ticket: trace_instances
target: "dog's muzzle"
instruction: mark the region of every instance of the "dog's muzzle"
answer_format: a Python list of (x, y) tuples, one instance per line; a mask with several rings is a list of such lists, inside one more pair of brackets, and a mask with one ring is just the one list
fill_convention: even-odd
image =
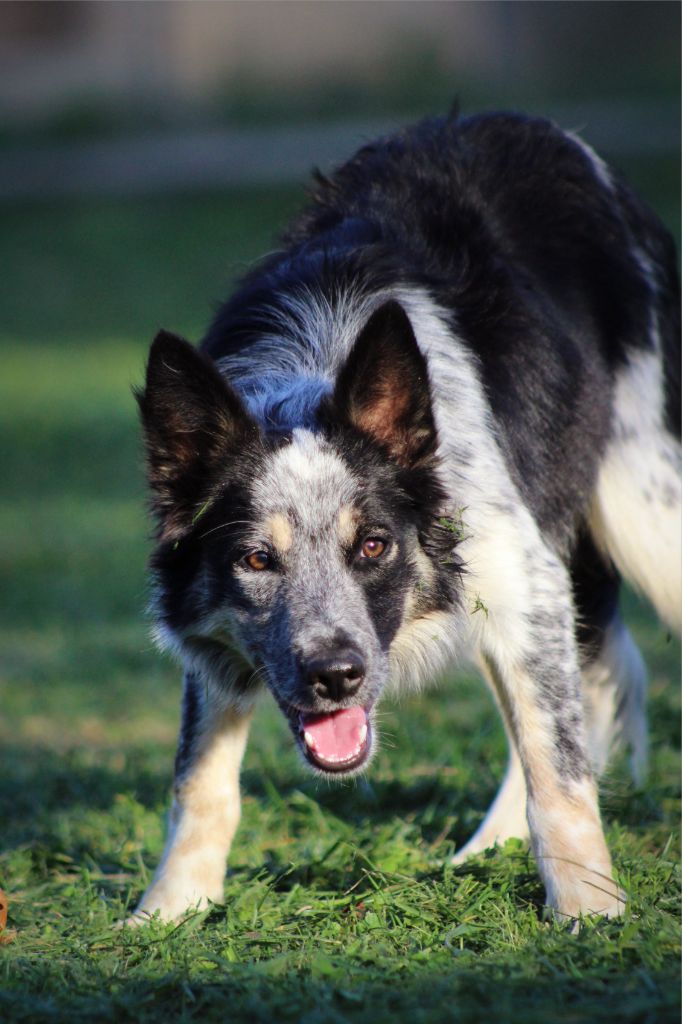
[(300, 677), (307, 699), (301, 702), (303, 708), (291, 708), (289, 717), (304, 754), (310, 764), (321, 771), (339, 773), (350, 772), (362, 766), (369, 756), (372, 738), (369, 708), (351, 701), (359, 699), (366, 672), (365, 658), (353, 647), (348, 645), (314, 656), (300, 665)]

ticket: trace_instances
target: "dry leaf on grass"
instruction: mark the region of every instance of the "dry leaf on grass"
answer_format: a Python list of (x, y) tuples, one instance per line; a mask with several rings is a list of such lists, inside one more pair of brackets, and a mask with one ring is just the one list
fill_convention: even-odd
[(4, 891), (0, 889), (0, 945), (7, 944), (13, 941), (16, 935), (16, 931), (6, 931), (8, 911), (8, 902), (7, 897)]

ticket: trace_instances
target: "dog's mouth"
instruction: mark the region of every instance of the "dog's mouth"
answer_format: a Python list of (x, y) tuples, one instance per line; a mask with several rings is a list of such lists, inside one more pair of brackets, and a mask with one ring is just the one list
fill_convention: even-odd
[(308, 761), (315, 767), (327, 773), (342, 773), (354, 771), (363, 765), (367, 760), (371, 751), (372, 729), (368, 711), (360, 705), (327, 713), (298, 712), (298, 735), (304, 753)]

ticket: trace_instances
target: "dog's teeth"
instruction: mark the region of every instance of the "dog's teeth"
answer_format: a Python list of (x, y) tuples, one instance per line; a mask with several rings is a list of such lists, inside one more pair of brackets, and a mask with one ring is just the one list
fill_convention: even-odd
[(304, 739), (307, 746), (311, 750), (316, 750), (316, 745), (315, 740), (313, 736), (309, 731), (304, 731)]
[(364, 744), (367, 736), (368, 729), (366, 723), (362, 725), (360, 730), (359, 737), (360, 745)]

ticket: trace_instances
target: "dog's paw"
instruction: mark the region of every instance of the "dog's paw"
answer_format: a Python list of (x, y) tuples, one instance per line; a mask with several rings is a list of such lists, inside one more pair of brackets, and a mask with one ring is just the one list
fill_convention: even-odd
[(527, 838), (514, 836), (505, 838), (496, 838), (490, 839), (486, 837), (479, 838), (475, 836), (450, 858), (450, 863), (454, 865), (460, 865), (472, 858), (488, 851), (501, 851), (507, 854), (518, 854), (527, 852), (528, 846)]
[(482, 852), (489, 847), (483, 845), (475, 844), (470, 841), (467, 843), (451, 857), (450, 862), (451, 864), (456, 866), (464, 863), (469, 859)]
[(612, 877), (610, 864), (594, 866), (565, 863), (557, 866), (545, 879), (547, 887), (546, 915), (558, 922), (574, 922), (573, 931), (579, 931), (582, 919), (593, 918), (617, 918), (623, 915), (626, 907), (627, 898), (626, 894)]
[(196, 888), (184, 889), (179, 886), (175, 887), (165, 882), (161, 885), (153, 885), (145, 894), (137, 907), (130, 916), (120, 923), (118, 927), (138, 928), (154, 921), (161, 923), (176, 923), (196, 914), (207, 910), (212, 906), (222, 903), (223, 895), (222, 888), (211, 893), (199, 893)]
[(617, 918), (623, 915), (626, 905), (626, 894), (620, 890), (609, 891), (605, 890), (597, 895), (593, 891), (570, 900), (565, 900), (557, 907), (547, 907), (547, 914), (558, 922), (574, 921), (572, 930), (576, 932), (580, 930), (581, 924), (586, 918)]
[(587, 909), (575, 910), (571, 913), (566, 910), (560, 910), (546, 905), (542, 913), (542, 919), (546, 924), (556, 926), (567, 931), (571, 934), (578, 935), (587, 927), (602, 919), (618, 919), (624, 914), (626, 906), (626, 893), (620, 892), (615, 896), (611, 897), (597, 908), (591, 907)]
[(501, 845), (494, 836), (486, 837), (477, 837), (475, 834), (466, 844), (453, 855), (450, 862), (454, 865), (460, 865), (464, 863), (468, 860), (488, 850), (492, 850), (496, 849)]
[(143, 911), (136, 910), (126, 918), (115, 923), (114, 928), (115, 931), (120, 931), (124, 929), (137, 929), (148, 924), (154, 920), (153, 915), (147, 913)]
[(170, 924), (178, 924), (196, 916), (204, 913), (216, 905), (213, 900), (205, 899), (180, 909), (166, 907), (159, 907), (153, 912), (140, 906), (133, 913), (123, 920), (118, 922), (114, 926), (115, 930), (130, 929), (137, 929), (153, 924), (165, 925)]

